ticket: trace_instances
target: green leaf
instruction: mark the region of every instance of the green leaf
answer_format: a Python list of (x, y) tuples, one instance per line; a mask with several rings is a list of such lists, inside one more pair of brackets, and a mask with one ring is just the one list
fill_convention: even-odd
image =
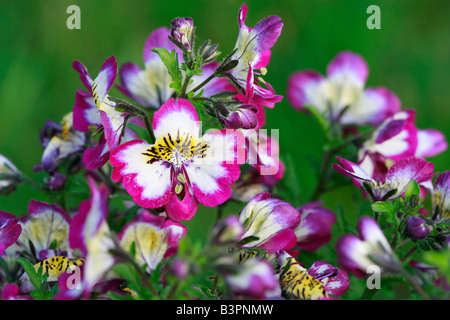
[(374, 212), (385, 213), (390, 212), (391, 210), (391, 206), (389, 203), (381, 201), (379, 201), (372, 204), (371, 207)]
[(155, 48), (151, 50), (158, 54), (166, 67), (170, 76), (171, 76), (172, 80), (170, 87), (176, 89), (181, 90), (182, 81), (179, 66), (178, 55), (174, 49), (170, 54), (169, 51), (163, 48)]
[(417, 196), (418, 197), (420, 193), (420, 188), (418, 184), (415, 180), (413, 180), (408, 183), (405, 193), (405, 201), (408, 202), (413, 195)]
[(31, 283), (36, 290), (40, 290), (41, 289), (42, 279), (42, 268), (39, 268), (40, 272), (36, 272), (36, 271), (32, 263), (20, 256), (17, 260), (18, 263), (23, 267), (25, 272), (28, 276)]

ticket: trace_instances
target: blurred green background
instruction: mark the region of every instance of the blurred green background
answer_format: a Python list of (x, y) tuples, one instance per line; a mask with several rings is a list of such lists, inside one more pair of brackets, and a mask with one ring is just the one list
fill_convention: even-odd
[[(193, 17), (200, 41), (209, 39), (218, 44), (225, 55), (233, 49), (238, 33), (237, 15), (243, 0), (211, 1), (196, 0), (182, 1), (129, 0), (125, 1), (77, 0), (32, 0), (12, 1), (0, 0), (0, 99), (1, 103), (0, 132), (0, 152), (12, 160), (20, 170), (32, 176), (32, 167), (40, 161), (42, 151), (39, 141), (39, 131), (47, 120), (60, 121), (61, 117), (72, 110), (76, 88), (82, 88), (78, 75), (71, 67), (73, 59), (81, 60), (94, 76), (108, 56), (115, 55), (120, 65), (129, 61), (142, 65), (142, 50), (146, 39), (152, 30), (161, 26), (169, 26), (173, 17)], [(272, 50), (272, 58), (265, 78), (279, 94), (285, 95), (289, 75), (296, 70), (314, 69), (324, 73), (327, 63), (341, 50), (350, 50), (360, 54), (367, 60), (370, 70), (367, 86), (386, 86), (400, 97), (403, 107), (417, 110), (417, 127), (422, 128), (436, 128), (450, 138), (449, 117), (450, 26), (450, 1), (389, 0), (382, 1), (344, 0), (290, 0), (272, 1), (248, 0), (247, 26), (253, 26), (261, 19), (269, 15), (279, 15), (284, 23), (282, 34)], [(296, 190), (293, 205), (297, 206), (305, 203), (313, 190), (316, 179), (315, 169), (320, 163), (324, 141), (318, 124), (307, 115), (294, 111), (285, 99), (267, 112), (267, 128), (280, 129), (280, 149), (284, 159), (290, 158), (292, 170), (286, 173), (285, 184)], [(352, 185), (338, 189), (323, 198), (327, 206), (335, 210), (338, 203), (342, 203), (348, 222), (354, 226), (362, 199), (359, 192)], [(19, 215), (25, 213), (29, 199), (46, 200), (37, 190), (25, 185), (11, 195), (0, 197), (0, 209)], [(206, 235), (205, 228), (214, 221), (216, 212), (202, 208), (196, 217), (188, 223), (192, 236), (202, 238)], [(77, 4), (81, 10), (81, 30), (70, 30), (66, 28), (67, 6)], [(381, 10), (381, 30), (369, 30), (366, 26), (367, 6), (377, 4)], [(450, 151), (446, 152), (432, 159), (438, 172), (448, 170)], [(238, 213), (239, 208), (230, 207), (228, 211)], [(332, 252), (331, 244), (321, 252)], [(116, 96), (123, 96), (114, 88)]]

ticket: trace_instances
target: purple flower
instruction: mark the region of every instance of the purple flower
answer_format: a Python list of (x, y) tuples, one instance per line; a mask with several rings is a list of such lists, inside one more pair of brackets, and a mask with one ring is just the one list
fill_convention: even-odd
[(19, 238), (22, 231), (22, 227), (19, 223), (19, 219), (13, 215), (6, 212), (0, 211), (0, 255), (2, 255), (5, 249), (13, 245)]
[[(278, 16), (270, 16), (263, 19), (252, 28), (246, 26), (245, 24), (248, 8), (246, 4), (243, 4), (240, 10), (238, 19), (239, 27), (239, 35), (235, 47), (236, 51), (230, 59), (238, 61), (238, 65), (228, 72), (229, 76), (233, 79), (240, 89), (244, 91), (248, 102), (252, 101), (252, 103), (270, 108), (274, 107), (275, 103), (282, 100), (282, 96), (276, 95), (272, 87), (259, 77), (255, 79), (255, 74), (264, 75), (267, 71), (266, 67), (269, 63), (271, 54), (270, 48), (274, 45), (280, 34), (283, 26)], [(261, 70), (259, 74), (253, 70)], [(265, 89), (262, 85), (267, 87)]]
[(245, 227), (244, 232), (241, 238), (244, 239), (255, 236), (255, 240), (249, 242), (242, 246), (242, 248), (258, 248), (263, 249), (269, 252), (275, 252), (285, 248), (287, 249), (293, 247), (296, 242), (296, 237), (293, 229), (297, 227), (301, 220), (300, 213), (288, 203), (278, 199), (270, 198), (270, 194), (266, 193), (261, 193), (254, 197), (243, 209), (240, 214), (239, 220)]
[(280, 273), (280, 285), (283, 292), (289, 297), (305, 300), (309, 300), (328, 299), (329, 295), (340, 296), (346, 292), (350, 284), (348, 276), (346, 272), (331, 265), (323, 261), (316, 261), (308, 270), (303, 267), (290, 255), (283, 251), (279, 253)]
[(244, 232), (244, 227), (237, 216), (233, 215), (219, 221), (214, 227), (211, 234), (212, 243), (217, 244), (232, 244), (236, 243), (241, 239)]
[(415, 240), (421, 240), (425, 238), (429, 233), (433, 231), (433, 227), (427, 224), (426, 224), (425, 220), (417, 216), (413, 216), (408, 219), (406, 223), (406, 227), (407, 235), (411, 238)]
[(182, 44), (185, 49), (189, 52), (193, 49), (193, 45), (195, 34), (195, 29), (193, 24), (193, 20), (190, 18), (175, 18), (171, 23), (172, 28), (171, 31), (171, 36), (181, 44)]
[[(352, 178), (355, 184), (360, 187), (366, 192), (371, 192), (374, 201), (377, 201), (393, 199), (401, 196), (404, 192), (409, 182), (414, 180), (418, 183), (430, 180), (433, 176), (434, 165), (430, 162), (427, 162), (425, 159), (413, 157), (405, 158), (398, 161), (390, 168), (384, 180), (374, 179), (358, 165), (350, 161), (338, 157), (337, 159), (343, 165), (333, 164), (333, 168), (342, 174)], [(367, 188), (371, 189), (368, 191)]]
[(450, 171), (446, 171), (438, 176), (435, 182), (434, 190), (432, 190), (432, 198), (434, 211), (436, 215), (435, 219), (439, 221), (450, 218)]
[(227, 128), (238, 129), (253, 129), (257, 126), (258, 122), (257, 116), (256, 114), (258, 111), (256, 106), (249, 104), (244, 104), (236, 106), (231, 105), (226, 108), (227, 114), (223, 115), (219, 113), (219, 120), (223, 122), (223, 123)]
[(369, 72), (366, 61), (358, 54), (347, 51), (342, 51), (327, 65), (327, 78), (315, 71), (309, 70), (294, 73), (289, 79), (287, 96), (292, 106), (301, 111), (306, 111), (305, 106), (311, 106), (317, 109), (320, 113), (325, 114), (326, 118), (345, 125), (354, 125), (367, 124), (378, 125), (385, 119), (401, 109), (401, 105), (397, 96), (386, 88), (380, 87), (363, 89)]
[(377, 265), (384, 272), (397, 272), (399, 269), (399, 265), (385, 236), (375, 220), (369, 217), (363, 217), (359, 219), (357, 227), (360, 236), (352, 235), (345, 235), (339, 238), (336, 244), (336, 249), (338, 257), (338, 262), (341, 267), (347, 271), (352, 273), (356, 276), (362, 278), (366, 276), (368, 268), (373, 265)]
[(301, 216), (301, 223), (294, 229), (297, 239), (297, 245), (301, 250), (310, 251), (314, 251), (331, 240), (331, 226), (335, 223), (336, 219), (335, 215), (331, 210), (319, 206), (323, 203), (317, 202), (313, 203), (307, 204), (298, 208)]
[(63, 189), (66, 181), (66, 176), (60, 173), (56, 172), (50, 177), (49, 182), (49, 186), (50, 190), (58, 190)]
[(26, 296), (19, 296), (19, 288), (16, 284), (12, 283), (8, 283), (10, 284), (5, 285), (2, 290), (1, 293), (1, 300), (34, 300), (30, 297)]
[(241, 264), (235, 273), (228, 273), (224, 275), (224, 280), (230, 290), (236, 298), (258, 299), (258, 300), (270, 298), (274, 290), (275, 292), (279, 285), (274, 273), (273, 267), (268, 261), (258, 258), (253, 258), (245, 261)]

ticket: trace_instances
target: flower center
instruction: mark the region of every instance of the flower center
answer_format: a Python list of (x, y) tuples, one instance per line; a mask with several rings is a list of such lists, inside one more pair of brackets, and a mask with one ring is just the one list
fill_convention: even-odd
[(194, 138), (193, 134), (187, 133), (181, 134), (179, 132), (174, 136), (168, 134), (158, 138), (155, 144), (144, 153), (143, 154), (148, 156), (151, 158), (146, 162), (150, 164), (159, 160), (164, 160), (179, 168), (184, 163), (195, 157), (204, 157), (208, 146), (198, 139)]
[(328, 297), (328, 295), (325, 291), (320, 280), (308, 274), (307, 270), (299, 265), (293, 257), (287, 261), (290, 263), (289, 268), (284, 270), (280, 278), (280, 282), (282, 290), (287, 294), (295, 297), (299, 299), (311, 300), (320, 299), (318, 298)]

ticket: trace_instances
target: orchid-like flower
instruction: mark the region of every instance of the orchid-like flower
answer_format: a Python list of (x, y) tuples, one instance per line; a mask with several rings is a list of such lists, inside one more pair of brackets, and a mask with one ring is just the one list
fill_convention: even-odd
[(333, 168), (340, 173), (353, 179), (353, 182), (360, 187), (375, 201), (383, 201), (400, 197), (404, 192), (409, 182), (414, 180), (418, 183), (430, 180), (433, 177), (434, 165), (422, 158), (411, 157), (402, 159), (396, 162), (389, 170), (384, 180), (374, 179), (358, 165), (350, 161), (338, 157), (337, 159), (343, 165), (333, 164)]
[(396, 113), (387, 119), (378, 126), (370, 138), (364, 142), (358, 152), (358, 163), (364, 171), (374, 178), (382, 178), (393, 163), (403, 158), (415, 156), (418, 157), (429, 157), (434, 156), (442, 152), (447, 148), (447, 144), (442, 133), (436, 130), (418, 130), (414, 123), (415, 121), (415, 110), (405, 110)]
[(352, 52), (345, 51), (340, 53), (328, 64), (326, 77), (316, 71), (308, 70), (294, 73), (289, 79), (288, 90), (288, 99), (293, 107), (301, 111), (306, 111), (305, 105), (313, 107), (330, 121), (344, 125), (356, 125), (367, 124), (378, 125), (385, 119), (401, 109), (400, 101), (396, 95), (384, 87), (369, 88), (363, 89), (369, 72), (366, 61), (359, 55)]
[(293, 247), (297, 240), (293, 229), (297, 227), (301, 219), (300, 213), (288, 203), (278, 199), (271, 198), (269, 193), (261, 193), (254, 197), (242, 210), (239, 217), (240, 222), (244, 225), (244, 232), (240, 239), (247, 239), (252, 240), (243, 244), (241, 248), (256, 248), (263, 249), (269, 252), (275, 252), (285, 248), (287, 249)]
[(19, 219), (13, 215), (6, 212), (0, 211), (0, 255), (2, 255), (4, 251), (15, 243), (19, 238), (22, 231), (22, 227), (19, 223)]
[(253, 258), (245, 261), (239, 265), (239, 269), (234, 273), (224, 275), (224, 280), (233, 295), (237, 297), (245, 297), (249, 299), (267, 299), (271, 297), (273, 292), (279, 287), (278, 281), (274, 273), (272, 265), (266, 260), (258, 258)]
[(438, 176), (435, 182), (434, 190), (432, 192), (432, 197), (434, 212), (433, 218), (439, 221), (450, 218), (450, 171), (446, 171)]
[[(280, 21), (281, 19), (277, 16), (270, 16), (263, 19), (252, 28), (246, 26), (245, 22), (248, 10), (247, 4), (243, 4), (240, 9), (238, 18), (239, 28), (239, 35), (235, 47), (235, 51), (231, 58), (232, 62), (234, 60), (239, 61), (235, 67), (227, 73), (235, 84), (244, 91), (248, 102), (252, 101), (256, 105), (273, 108), (276, 102), (282, 101), (282, 96), (275, 94), (273, 88), (260, 77), (255, 78), (255, 75), (265, 75), (267, 71), (266, 67), (269, 63), (271, 54), (270, 50), (277, 40), (281, 32), (283, 25)], [(254, 70), (260, 70), (259, 74)], [(264, 84), (267, 88), (260, 86)]]
[(22, 228), (22, 232), (17, 242), (20, 248), (25, 250), (37, 260), (43, 260), (56, 255), (70, 255), (71, 250), (68, 242), (69, 228), (72, 220), (70, 216), (56, 204), (52, 205), (45, 202), (31, 200), (28, 206), (29, 216), (24, 216), (19, 220)]
[(82, 286), (84, 294), (88, 295), (93, 288), (102, 278), (105, 274), (114, 264), (116, 260), (114, 256), (109, 252), (116, 247), (107, 223), (109, 191), (102, 183), (98, 188), (93, 178), (88, 177), (88, 181), (91, 192), (91, 197), (80, 204), (79, 211), (74, 217), (70, 226), (69, 239), (69, 244), (72, 249), (78, 249), (85, 258)]
[(74, 61), (73, 68), (79, 73), (82, 82), (88, 90), (88, 93), (78, 89), (75, 99), (76, 101), (73, 110), (73, 116), (74, 128), (79, 131), (86, 132), (90, 131), (93, 126), (102, 131), (97, 144), (94, 147), (86, 149), (83, 155), (83, 160), (88, 170), (93, 170), (99, 168), (105, 164), (109, 159), (110, 155), (120, 143), (137, 138), (137, 135), (131, 130), (124, 127), (126, 121), (129, 117), (129, 114), (116, 111), (116, 103), (109, 99), (108, 92), (112, 86), (115, 80), (117, 72), (117, 64), (114, 55), (105, 61), (97, 77), (93, 81), (84, 65), (78, 61)]
[(162, 260), (176, 253), (179, 244), (181, 240), (186, 234), (187, 228), (180, 224), (166, 219), (161, 216), (157, 217), (146, 211), (137, 217), (134, 221), (127, 224), (118, 235), (118, 239), (121, 246), (125, 251), (130, 252), (133, 242), (135, 246), (135, 260), (141, 266), (146, 265), (149, 273), (157, 267)]
[(312, 300), (327, 299), (331, 296), (341, 296), (346, 292), (350, 284), (348, 276), (344, 270), (336, 268), (330, 264), (323, 261), (317, 261), (308, 269), (301, 266), (294, 258), (282, 250), (279, 255), (279, 262), (281, 267), (280, 274), (280, 285), (283, 292), (289, 297), (305, 300)]
[[(44, 128), (44, 131), (41, 135), (41, 143), (44, 149), (41, 161), (41, 165), (35, 166), (35, 170), (42, 169), (52, 174), (56, 171), (62, 159), (66, 158), (78, 152), (80, 152), (85, 149), (86, 139), (84, 134), (75, 130), (73, 126), (73, 115), (71, 111), (63, 117), (61, 125), (55, 124), (57, 123), (47, 122)], [(50, 133), (50, 136), (46, 136), (45, 133)]]
[(362, 278), (366, 276), (369, 268), (374, 265), (378, 266), (382, 272), (395, 272), (399, 271), (399, 263), (395, 257), (393, 252), (387, 240), (379, 226), (375, 220), (369, 217), (363, 217), (359, 219), (357, 227), (360, 236), (347, 234), (339, 238), (336, 244), (336, 249), (338, 256), (338, 263), (342, 268), (358, 277)]
[(327, 243), (331, 240), (331, 228), (336, 220), (335, 214), (329, 209), (320, 207), (321, 203), (319, 201), (314, 203), (310, 203), (302, 206), (297, 210), (300, 212), (301, 218), (300, 224), (294, 229), (297, 239), (297, 245), (301, 250), (310, 251), (315, 251), (323, 245)]
[(0, 192), (4, 192), (7, 193), (14, 190), (17, 185), (21, 180), (22, 174), (12, 162), (7, 158), (0, 153)]
[(199, 118), (194, 106), (186, 99), (171, 99), (154, 114), (152, 125), (156, 139), (156, 143), (152, 145), (142, 140), (134, 140), (118, 147), (111, 157), (111, 164), (115, 167), (112, 174), (112, 180), (121, 182), (137, 204), (147, 208), (158, 208), (164, 206), (167, 216), (175, 221), (188, 220), (195, 215), (199, 202), (206, 206), (213, 207), (225, 202), (231, 195), (230, 185), (236, 181), (240, 174), (239, 166), (245, 162), (245, 152), (242, 147), (243, 139), (236, 133), (225, 130), (212, 131), (200, 136)]

